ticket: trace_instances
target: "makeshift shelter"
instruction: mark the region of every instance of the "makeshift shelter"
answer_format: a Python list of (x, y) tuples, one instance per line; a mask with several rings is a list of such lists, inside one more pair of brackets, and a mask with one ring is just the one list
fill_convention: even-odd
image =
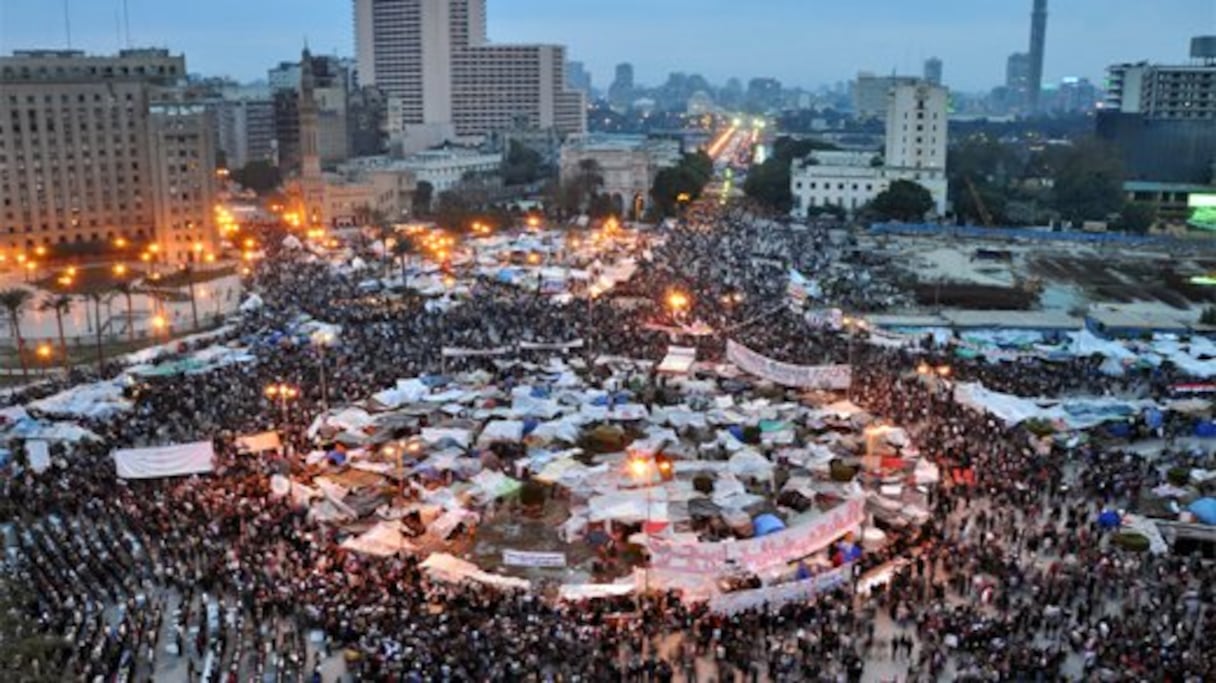
[(1201, 524), (1216, 525), (1216, 498), (1206, 497), (1195, 501), (1187, 508)]

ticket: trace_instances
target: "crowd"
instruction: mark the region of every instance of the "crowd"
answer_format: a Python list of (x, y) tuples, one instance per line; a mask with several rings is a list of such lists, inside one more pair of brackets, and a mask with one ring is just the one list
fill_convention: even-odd
[[(826, 295), (850, 312), (881, 309), (899, 300), (900, 292), (870, 282), (874, 264), (839, 233), (770, 221), (747, 208), (694, 207), (622, 289), (632, 297), (660, 303), (673, 289), (691, 294), (685, 321), (702, 321), (717, 332), (694, 339), (702, 358), (721, 359), (727, 336), (767, 355), (795, 363), (850, 362), (855, 369), (851, 399), (892, 424), (907, 425), (917, 447), (947, 472), (969, 471), (970, 479), (948, 477), (931, 495), (932, 519), (923, 528), (858, 561), (857, 574), (896, 562), (890, 582), (864, 597), (845, 587), (815, 601), (723, 617), (669, 593), (568, 605), (532, 593), (432, 582), (413, 557), (367, 558), (340, 549), (335, 532), (269, 492), (269, 475), (303, 466), (288, 457), (249, 458), (235, 453), (234, 436), (280, 426), (299, 452), (307, 451), (305, 428), (321, 407), (360, 400), (400, 378), (442, 370), (442, 347), (489, 348), (510, 339), (552, 342), (586, 339), (586, 353), (656, 359), (671, 340), (646, 324), (668, 322), (662, 305), (621, 307), (611, 296), (561, 305), (535, 292), (479, 282), (467, 300), (442, 312), (411, 296), (387, 305), (360, 292), (358, 278), (280, 246), (281, 235), (262, 235), (268, 254), (248, 283), (266, 305), (242, 318), (230, 334), (253, 349), (257, 361), (132, 387), (133, 413), (87, 424), (103, 441), (55, 454), (66, 466), (1, 478), (4, 520), (17, 530), (9, 599), (43, 633), (61, 636), (68, 645), (22, 660), (22, 671), (4, 672), (4, 680), (21, 680), (25, 673), (55, 671), (68, 680), (156, 680), (163, 671), (193, 681), (318, 681), (327, 655), (345, 651), (347, 674), (357, 681), (858, 681), (869, 671), (899, 671), (899, 680), (1060, 680), (1067, 676), (1111, 680), (1216, 681), (1211, 565), (1194, 558), (1131, 554), (1111, 546), (1094, 521), (1105, 506), (1135, 509), (1140, 491), (1163, 481), (1154, 464), (1096, 446), (1042, 448), (1034, 435), (957, 404), (944, 380), (920, 378), (913, 369), (919, 362), (944, 360), (950, 349), (871, 346), (848, 330), (812, 329), (784, 303), (788, 268), (818, 279)], [(1022, 396), (1084, 390), (1153, 393), (1175, 378), (1169, 370), (1111, 380), (1090, 360), (988, 364), (951, 358), (955, 376)], [(113, 447), (177, 442), (212, 438), (220, 461), (212, 476), (150, 482), (117, 481), (107, 454)], [(280, 335), (304, 314), (342, 327), (340, 341), (324, 351)], [(276, 380), (290, 382), (306, 392), (288, 407), (285, 424), (261, 388)], [(515, 371), (475, 359), (462, 361), (502, 375)]]

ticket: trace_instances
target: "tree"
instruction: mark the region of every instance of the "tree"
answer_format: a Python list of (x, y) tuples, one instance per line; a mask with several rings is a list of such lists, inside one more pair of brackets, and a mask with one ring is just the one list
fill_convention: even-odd
[(135, 338), (132, 295), (136, 291), (131, 281), (121, 281), (114, 284), (114, 291), (116, 295), (121, 295), (125, 298), (126, 322), (128, 334), (128, 340), (134, 342)]
[(1122, 191), (1123, 167), (1117, 152), (1111, 145), (1092, 139), (1085, 139), (1062, 151), (1054, 165), (1054, 191), (1055, 208), (1064, 219), (1070, 221), (1105, 220), (1122, 209), (1124, 202)]
[(792, 206), (793, 199), (790, 187), (791, 179), (791, 165), (795, 159), (802, 159), (814, 151), (839, 149), (834, 145), (814, 139), (797, 139), (789, 137), (780, 137), (774, 143), (772, 153), (762, 164), (752, 166), (744, 183), (743, 190), (747, 196), (778, 211), (788, 212)]
[(713, 161), (703, 150), (690, 154), (685, 154), (677, 166), (664, 169), (657, 174), (651, 191), (657, 213), (663, 217), (674, 215), (683, 197), (693, 201), (700, 196), (705, 186), (713, 176)]
[(1124, 206), (1117, 224), (1118, 229), (1129, 233), (1144, 234), (1154, 225), (1157, 219), (1157, 207), (1153, 204), (1130, 202)]
[(242, 168), (231, 173), (231, 178), (243, 187), (262, 195), (272, 192), (279, 188), (282, 182), (281, 174), (278, 168), (265, 160), (256, 160), (248, 163)]
[(412, 199), (412, 207), (414, 215), (426, 215), (430, 213), (431, 207), (434, 197), (434, 186), (428, 181), (419, 181), (416, 186)]
[(104, 352), (101, 313), (101, 305), (103, 301), (109, 298), (110, 292), (104, 289), (98, 289), (85, 294), (86, 298), (92, 301), (94, 310), (94, 324), (98, 375), (104, 377)]
[(410, 237), (404, 236), (398, 236), (392, 248), (392, 253), (399, 261), (401, 269), (402, 285), (404, 286), (406, 279), (406, 268), (408, 256), (414, 252), (414, 245)]
[(53, 311), (55, 315), (61, 357), (65, 372), (69, 367), (68, 352), (63, 324), (63, 316), (70, 311), (73, 299), (69, 296), (62, 293), (44, 301), (40, 307), (42, 311), (47, 312)]
[(907, 222), (922, 220), (926, 214), (934, 208), (934, 201), (929, 191), (916, 182), (904, 180), (896, 180), (873, 200), (870, 208), (876, 212), (879, 216), (887, 220), (895, 220)]
[(28, 365), (24, 350), (25, 345), (21, 330), (21, 317), (24, 310), (33, 297), (33, 292), (20, 288), (11, 288), (0, 291), (0, 306), (6, 310), (10, 320), (10, 324), (17, 347), (17, 352), (21, 367), (23, 379), (28, 377)]

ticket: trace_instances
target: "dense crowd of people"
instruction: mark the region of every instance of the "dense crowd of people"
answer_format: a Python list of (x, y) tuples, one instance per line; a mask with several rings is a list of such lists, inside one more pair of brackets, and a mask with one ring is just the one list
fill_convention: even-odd
[[(442, 371), (442, 347), (490, 348), (509, 340), (552, 342), (586, 339), (585, 353), (656, 359), (671, 340), (647, 323), (671, 323), (662, 305), (622, 306), (613, 295), (561, 304), (532, 291), (479, 282), (467, 299), (443, 311), (408, 293), (390, 302), (359, 289), (360, 276), (281, 245), (281, 234), (264, 234), (267, 255), (247, 284), (266, 304), (239, 319), (229, 336), (254, 350), (256, 362), (143, 383), (129, 390), (135, 409), (120, 419), (84, 423), (103, 440), (53, 454), (63, 466), (1, 478), (3, 519), (16, 529), (8, 602), (42, 633), (65, 639), (3, 677), (59, 671), (65, 680), (158, 680), (157, 671), (190, 681), (317, 681), (329, 653), (346, 652), (345, 674), (358, 681), (747, 681), (858, 681), (869, 671), (898, 671), (899, 681), (1062, 679), (1216, 681), (1211, 565), (1194, 558), (1132, 554), (1110, 545), (1094, 521), (1106, 506), (1135, 509), (1140, 492), (1164, 481), (1160, 466), (1092, 443), (1070, 449), (957, 404), (944, 381), (916, 375), (918, 362), (951, 362), (956, 377), (1021, 396), (1097, 390), (1151, 396), (1178, 377), (1168, 369), (1109, 379), (1092, 359), (999, 363), (959, 360), (940, 347), (891, 348), (869, 344), (854, 330), (814, 329), (784, 302), (789, 268), (817, 279), (825, 297), (849, 311), (879, 310), (900, 301), (901, 293), (870, 278), (885, 265), (862, 254), (843, 233), (771, 220), (746, 207), (693, 206), (618, 295), (658, 303), (672, 291), (688, 292), (692, 303), (682, 322), (701, 321), (717, 332), (692, 339), (703, 359), (722, 359), (727, 336), (769, 356), (797, 364), (852, 363), (852, 400), (893, 424), (907, 425), (915, 444), (947, 473), (969, 471), (970, 478), (947, 478), (931, 495), (932, 518), (922, 529), (858, 561), (857, 575), (879, 566), (896, 566), (887, 585), (861, 596), (847, 586), (812, 602), (722, 616), (668, 593), (567, 605), (534, 593), (431, 582), (413, 557), (369, 558), (339, 548), (337, 532), (270, 492), (269, 475), (304, 467), (296, 458), (238, 456), (233, 437), (279, 426), (300, 453), (308, 450), (305, 428), (322, 407), (361, 400), (401, 378)], [(181, 442), (214, 439), (219, 460), (212, 475), (146, 483), (118, 480), (107, 455), (113, 447)], [(282, 334), (304, 315), (341, 326), (340, 340), (324, 350)], [(280, 380), (305, 389), (288, 407), (285, 424), (261, 389)], [(452, 363), (503, 374), (513, 371), (473, 358)]]

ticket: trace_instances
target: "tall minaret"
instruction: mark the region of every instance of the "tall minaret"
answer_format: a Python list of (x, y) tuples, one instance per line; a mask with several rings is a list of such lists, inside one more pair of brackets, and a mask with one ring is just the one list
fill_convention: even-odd
[(302, 52), (300, 93), (298, 105), (301, 165), (300, 176), (301, 197), (308, 226), (324, 223), (324, 194), (325, 190), (319, 153), (318, 128), (318, 108), (314, 97), (315, 81), (312, 56), (306, 46)]
[(1034, 0), (1029, 56), (1030, 60), (1028, 91), (1028, 108), (1031, 113), (1039, 111), (1043, 76), (1047, 20), (1047, 0)]

